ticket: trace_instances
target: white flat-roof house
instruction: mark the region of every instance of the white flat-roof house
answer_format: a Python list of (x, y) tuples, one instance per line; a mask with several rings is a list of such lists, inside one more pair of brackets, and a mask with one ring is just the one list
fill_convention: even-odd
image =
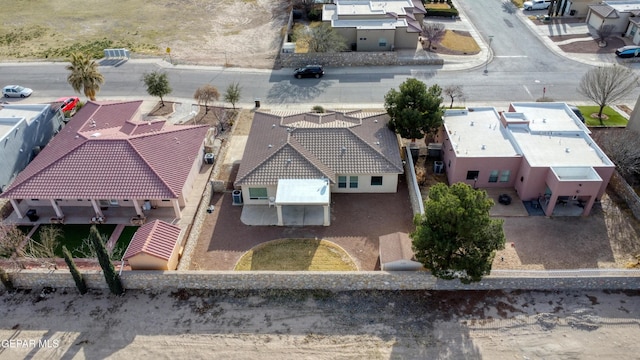
[(49, 142), (62, 127), (64, 118), (62, 112), (48, 104), (7, 104), (0, 108), (0, 160), (0, 193), (6, 190), (10, 184), (16, 177), (35, 157)]
[(333, 4), (324, 4), (323, 9), (323, 22), (328, 22), (339, 33), (347, 39), (347, 43), (354, 51), (389, 51), (402, 48), (416, 48), (421, 28), (421, 23), (426, 12), (421, 0), (335, 0)]
[(605, 191), (615, 166), (591, 138), (590, 132), (565, 103), (511, 103), (508, 112), (498, 112), (494, 107), (482, 107), (459, 110), (447, 110), (444, 117), (444, 130), (439, 136), (443, 143), (443, 160), (450, 184), (462, 182), (481, 188), (514, 188), (521, 200), (531, 200), (541, 205), (546, 215), (552, 215), (557, 204), (565, 205), (569, 202), (583, 208), (582, 215), (588, 215), (595, 201), (601, 198)]

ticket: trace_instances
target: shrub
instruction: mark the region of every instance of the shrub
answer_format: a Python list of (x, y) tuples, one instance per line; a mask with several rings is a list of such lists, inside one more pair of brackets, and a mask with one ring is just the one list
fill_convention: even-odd
[(325, 109), (321, 106), (319, 105), (317, 105), (313, 107), (312, 110), (313, 111), (317, 113), (325, 113)]
[(322, 10), (318, 8), (312, 8), (307, 15), (308, 19), (311, 21), (318, 21), (322, 20)]

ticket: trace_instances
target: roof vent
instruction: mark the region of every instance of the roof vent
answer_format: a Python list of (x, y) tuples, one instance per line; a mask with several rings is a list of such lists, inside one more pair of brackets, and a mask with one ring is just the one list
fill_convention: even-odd
[(272, 124), (272, 128), (275, 128), (276, 124)]
[(79, 135), (75, 135), (75, 138), (78, 139), (79, 137)]
[(568, 146), (566, 149), (565, 147), (565, 152), (568, 153), (570, 153), (570, 149)]
[(100, 134), (102, 133), (97, 132), (95, 133), (94, 133), (90, 136), (96, 138), (102, 135)]
[(544, 123), (546, 123), (546, 118), (543, 118), (542, 121)]
[(485, 150), (486, 149), (486, 145), (483, 144), (481, 147), (482, 150)]
[(290, 159), (285, 160), (288, 162), (286, 163), (290, 163), (293, 161)]
[(344, 152), (342, 153), (346, 152), (346, 149), (348, 149), (344, 146), (341, 147), (341, 152)]
[(268, 148), (272, 148), (273, 146), (274, 145), (270, 144), (269, 143)]
[(470, 126), (474, 126), (474, 121), (471, 121), (470, 124)]
[(380, 142), (378, 141), (375, 142), (376, 145), (380, 145)]
[(379, 121), (376, 119), (374, 119), (374, 123), (377, 123)]

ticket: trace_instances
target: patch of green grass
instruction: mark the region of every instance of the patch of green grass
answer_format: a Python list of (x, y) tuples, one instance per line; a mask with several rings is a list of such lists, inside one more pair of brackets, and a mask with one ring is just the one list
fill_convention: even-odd
[(243, 255), (236, 265), (234, 270), (264, 270), (287, 271), (357, 271), (357, 266), (346, 252), (334, 243), (328, 241), (311, 239), (279, 239), (258, 245)]
[(602, 112), (609, 117), (603, 121), (604, 125), (601, 125), (600, 120), (594, 117), (591, 117), (591, 115), (597, 115), (599, 110), (599, 106), (578, 106), (584, 117), (587, 126), (598, 126), (619, 127), (623, 127), (627, 125), (628, 120), (613, 109), (607, 105)]
[(20, 225), (16, 227), (20, 230), (20, 231), (26, 235), (32, 230), (33, 226), (24, 225)]
[[(61, 232), (61, 236), (58, 240), (58, 245), (55, 250), (56, 256), (63, 257), (62, 252), (62, 246), (65, 245), (74, 257), (81, 258), (84, 256), (81, 250), (83, 245), (83, 240), (89, 236), (90, 228), (93, 225), (85, 224), (77, 224), (59, 225), (43, 225), (36, 231), (32, 237), (34, 241), (39, 242), (40, 238), (40, 232), (43, 227), (51, 226), (59, 228)], [(95, 225), (101, 235), (102, 234), (105, 242), (108, 241), (109, 236), (112, 234), (116, 226), (112, 224)]]
[(114, 249), (112, 254), (118, 254), (118, 260), (123, 256), (133, 237), (135, 233), (139, 228), (138, 226), (126, 226), (123, 230), (120, 236), (117, 241)]

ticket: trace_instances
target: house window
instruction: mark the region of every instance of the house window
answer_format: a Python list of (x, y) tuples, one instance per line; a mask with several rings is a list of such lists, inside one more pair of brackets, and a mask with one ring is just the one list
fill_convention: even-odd
[(508, 182), (510, 177), (510, 170), (503, 170), (500, 177), (500, 182)]
[(338, 188), (346, 188), (347, 186), (347, 177), (345, 176), (339, 176), (338, 179)]
[(249, 188), (249, 195), (250, 199), (257, 200), (262, 199), (266, 199), (268, 198), (267, 189), (265, 188)]
[(490, 174), (488, 182), (493, 183), (497, 182), (498, 181), (498, 177), (499, 171), (497, 170), (492, 170)]
[(379, 186), (383, 185), (383, 177), (381, 176), (372, 176), (371, 179), (371, 185), (374, 186)]
[(39, 199), (31, 199), (31, 201), (39, 201)]
[(386, 47), (387, 45), (387, 40), (384, 38), (380, 38), (379, 41), (379, 47)]
[(475, 171), (468, 171), (467, 174), (466, 179), (469, 180), (475, 180), (477, 179), (479, 175), (479, 171), (473, 170)]
[(352, 188), (358, 188), (358, 176), (350, 176), (349, 179), (349, 187)]
[(630, 34), (631, 37), (635, 36), (636, 33), (638, 28), (637, 27), (636, 25), (633, 25), (631, 29)]
[(160, 201), (165, 202), (169, 202), (172, 200), (168, 199), (163, 199)]

